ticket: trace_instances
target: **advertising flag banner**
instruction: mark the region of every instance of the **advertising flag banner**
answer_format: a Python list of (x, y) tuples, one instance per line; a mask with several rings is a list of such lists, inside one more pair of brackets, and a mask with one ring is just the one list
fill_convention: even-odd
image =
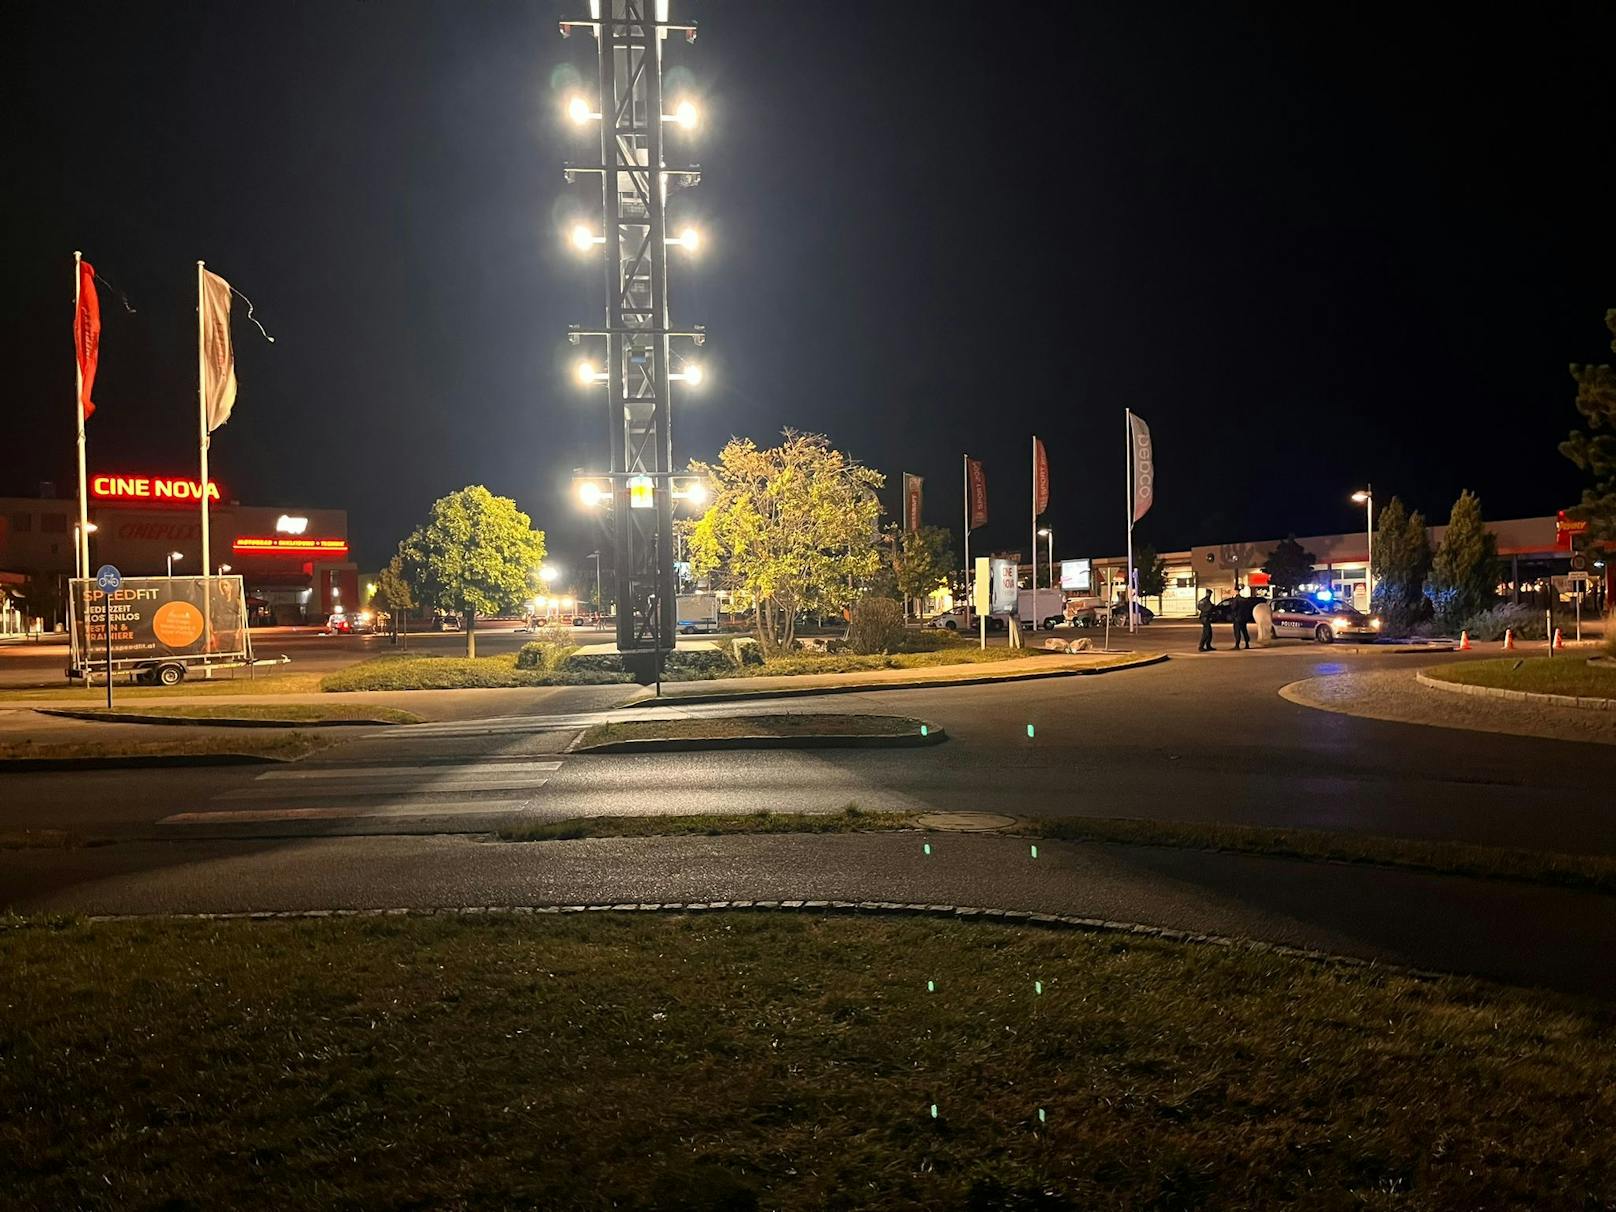
[(923, 488), (923, 477), (903, 472), (904, 510), (904, 530), (915, 531), (921, 527), (921, 519)]
[(1137, 522), (1150, 510), (1154, 499), (1154, 477), (1152, 440), (1148, 426), (1136, 413), (1130, 416), (1131, 434), (1131, 455), (1133, 462), (1133, 501), (1132, 520)]
[(97, 369), (101, 325), (94, 270), (88, 261), (79, 262), (79, 294), (77, 314), (75, 318), (75, 345), (80, 378), (80, 403), (83, 417), (87, 420), (96, 411), (92, 398), (92, 391)]
[(1034, 514), (1039, 516), (1046, 510), (1049, 499), (1049, 467), (1046, 449), (1042, 440), (1034, 437), (1035, 460), (1035, 482), (1034, 486), (1035, 498)]
[(967, 459), (967, 475), (969, 488), (968, 503), (971, 530), (985, 526), (988, 520), (987, 490), (984, 471), (980, 459)]
[(209, 271), (203, 271), (202, 326), (203, 395), (207, 432), (212, 432), (228, 421), (236, 398), (237, 388), (230, 332), (231, 289), (227, 281)]

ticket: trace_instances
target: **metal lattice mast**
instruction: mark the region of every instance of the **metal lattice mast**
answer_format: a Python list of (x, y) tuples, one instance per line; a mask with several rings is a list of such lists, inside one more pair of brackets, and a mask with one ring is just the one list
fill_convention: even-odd
[[(592, 0), (590, 20), (562, 21), (562, 34), (581, 28), (592, 30), (598, 41), (598, 98), (593, 111), (579, 97), (571, 101), (573, 119), (600, 121), (600, 163), (567, 165), (568, 182), (587, 172), (600, 175), (603, 225), (598, 236), (585, 226), (574, 231), (574, 242), (581, 248), (601, 246), (605, 276), (606, 324), (604, 330), (573, 329), (573, 339), (605, 340), (603, 371), (581, 363), (580, 379), (606, 387), (610, 465), (609, 475), (617, 586), (617, 645), (623, 651), (673, 647), (677, 627), (673, 535), (674, 464), (672, 450), (670, 384), (677, 380), (700, 381), (694, 364), (682, 371), (673, 366), (672, 338), (704, 339), (699, 331), (679, 333), (670, 329), (667, 284), (667, 202), (670, 189), (693, 185), (700, 179), (695, 166), (669, 169), (664, 158), (664, 123), (693, 126), (695, 109), (686, 101), (675, 114), (665, 114), (662, 81), (662, 44), (670, 30), (694, 40), (695, 26), (669, 23), (666, 0)], [(694, 243), (694, 235), (673, 242)]]

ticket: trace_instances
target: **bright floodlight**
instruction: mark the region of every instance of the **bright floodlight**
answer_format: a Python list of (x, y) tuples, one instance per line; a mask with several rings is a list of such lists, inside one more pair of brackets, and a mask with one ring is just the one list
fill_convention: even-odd
[(594, 245), (597, 237), (587, 224), (579, 223), (572, 228), (570, 239), (575, 248), (581, 251), (589, 251)]
[(559, 569), (549, 565), (543, 565), (539, 570), (539, 577), (541, 581), (547, 585), (554, 581), (559, 575)]
[(706, 500), (706, 489), (703, 483), (698, 480), (690, 484), (685, 495), (687, 501), (694, 506), (701, 506)]
[(586, 386), (594, 384), (598, 378), (598, 373), (593, 363), (586, 360), (578, 363), (575, 369), (575, 373), (578, 383)]
[(678, 238), (678, 243), (689, 251), (694, 252), (699, 249), (701, 239), (699, 230), (693, 227), (685, 227)]
[(591, 480), (586, 480), (579, 485), (578, 494), (580, 501), (584, 506), (592, 508), (596, 506), (605, 498), (605, 494), (599, 484)]
[(687, 363), (682, 373), (679, 377), (691, 386), (699, 386), (704, 380), (704, 371), (699, 363)]
[(673, 121), (682, 128), (687, 130), (692, 129), (696, 126), (698, 119), (698, 112), (695, 105), (690, 100), (684, 100), (677, 105), (673, 114)]
[(581, 125), (593, 119), (597, 116), (583, 97), (575, 94), (570, 100), (568, 106), (568, 114), (572, 121)]

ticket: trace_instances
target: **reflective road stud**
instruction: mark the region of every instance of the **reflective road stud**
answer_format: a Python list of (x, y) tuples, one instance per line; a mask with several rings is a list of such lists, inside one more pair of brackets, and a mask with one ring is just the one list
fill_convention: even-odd
[(1035, 995), (1041, 995), (1042, 991), (1042, 984), (1040, 980), (1035, 980)]
[(1040, 1123), (1044, 1123), (1046, 1120), (1046, 1113), (1044, 1108), (1038, 1108), (1038, 1118)]
[(935, 992), (935, 982), (932, 980), (927, 980), (927, 988), (928, 992)]
[(930, 1106), (930, 1117), (934, 1120), (938, 1118), (938, 1108), (937, 1104), (933, 1103)]
[(923, 723), (920, 727), (920, 734), (923, 738), (928, 735), (928, 726)]
[(1031, 844), (1030, 847), (1031, 859), (1037, 859), (1038, 855), (1038, 849), (1036, 844)]
[(1033, 723), (1028, 723), (1026, 727), (1026, 733), (1029, 738), (1033, 738), (1035, 734), (1035, 729)]
[(923, 844), (923, 850), (924, 854), (929, 856), (932, 852), (931, 844), (927, 842)]

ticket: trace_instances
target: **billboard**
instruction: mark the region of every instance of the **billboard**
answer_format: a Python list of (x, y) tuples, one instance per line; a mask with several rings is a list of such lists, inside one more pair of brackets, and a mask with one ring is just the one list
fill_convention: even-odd
[[(112, 662), (143, 661), (171, 657), (200, 657), (241, 658), (247, 654), (248, 632), (242, 578), (238, 576), (128, 578), (110, 596)], [(75, 664), (106, 661), (108, 612), (107, 595), (91, 580), (76, 579), (71, 582), (71, 640)]]
[(992, 591), (991, 614), (1013, 614), (1017, 612), (1019, 601), (1019, 567), (1017, 562), (1005, 559), (993, 559), (991, 563), (992, 571)]
[(1092, 592), (1092, 574), (1091, 561), (1087, 559), (1077, 559), (1060, 561), (1060, 587), (1064, 590), (1088, 593)]

